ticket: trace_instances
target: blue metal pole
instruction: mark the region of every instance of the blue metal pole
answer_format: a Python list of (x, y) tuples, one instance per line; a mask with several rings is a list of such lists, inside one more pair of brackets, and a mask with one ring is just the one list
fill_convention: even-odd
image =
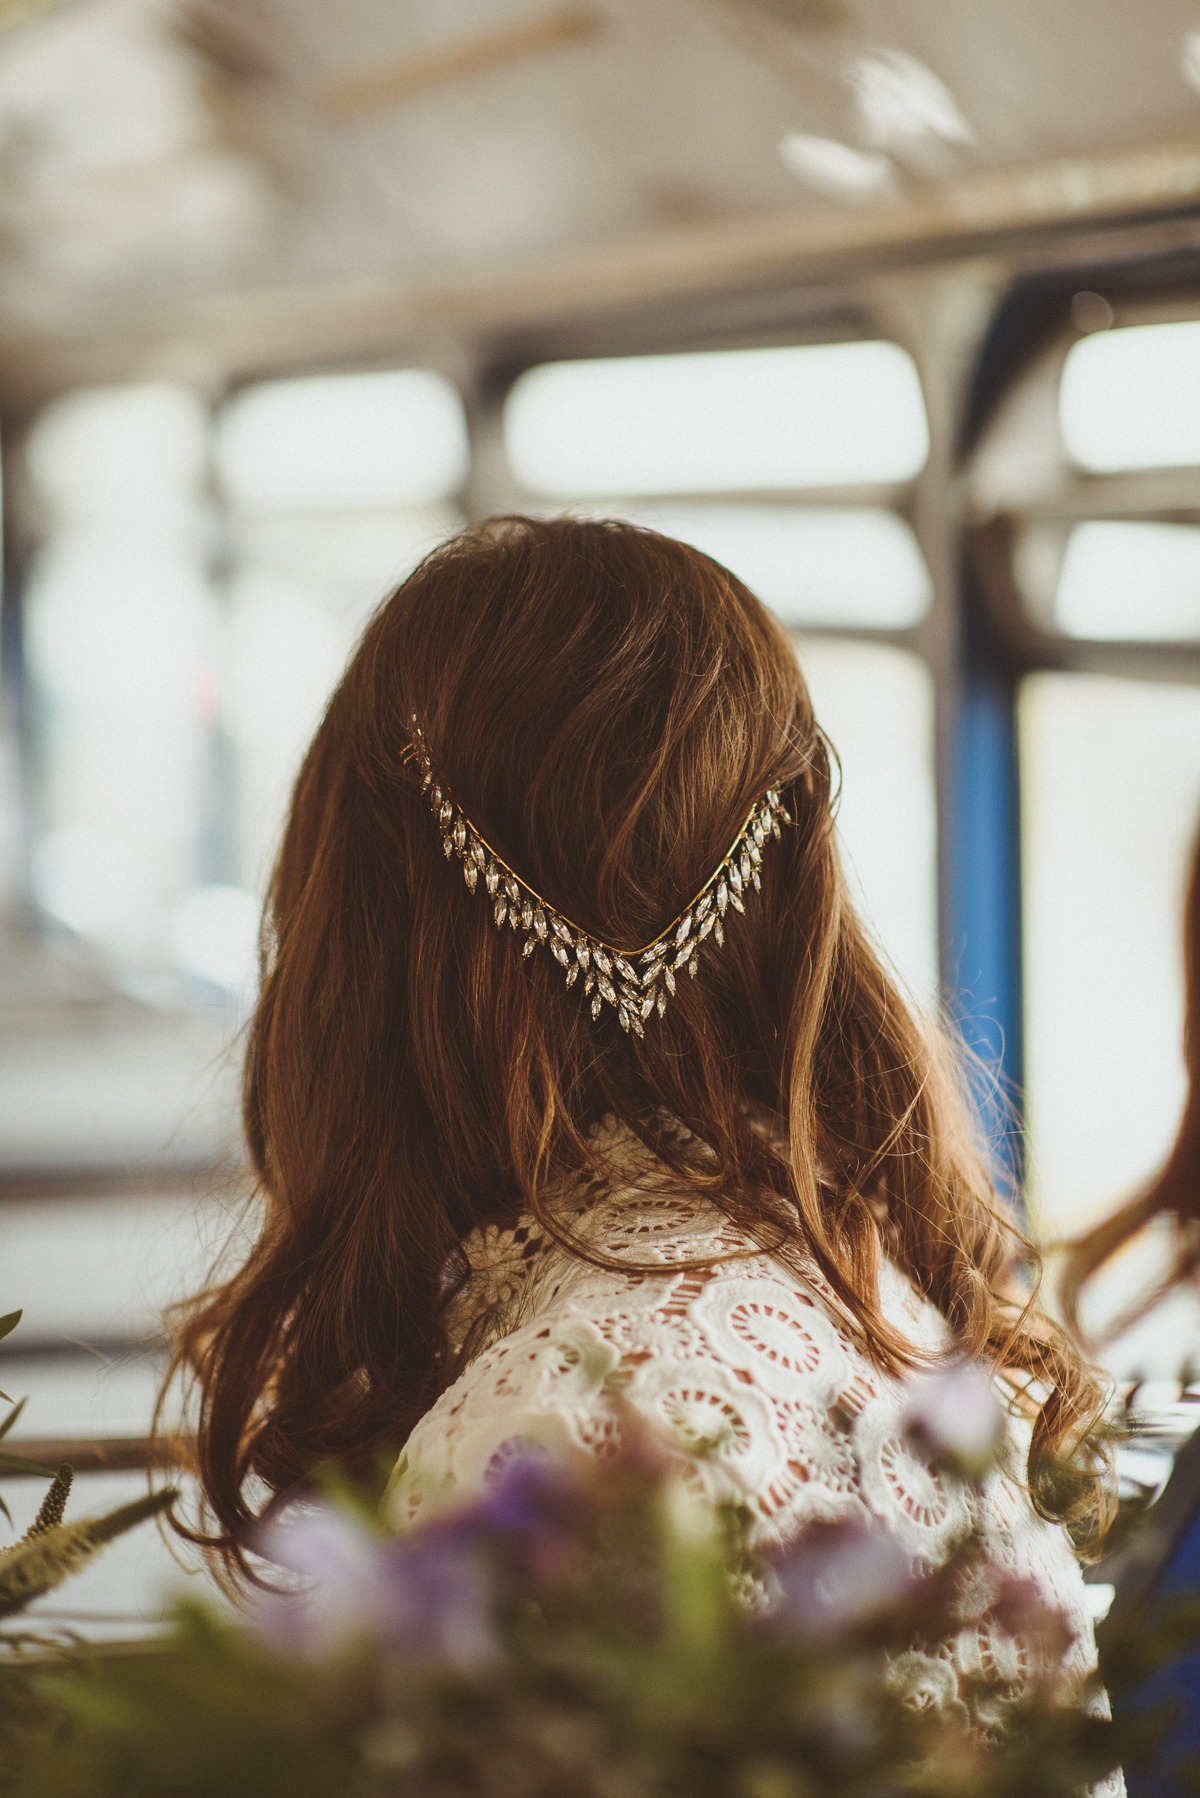
[(971, 1058), (971, 1085), (999, 1185), (1019, 1208), (1025, 1162), (1020, 1107), (1023, 1077), (1020, 816), (1016, 721), (1017, 678), (987, 626), (978, 589), (968, 571), (962, 583), (961, 659), (952, 767), (947, 946), (949, 954), (946, 983), (950, 1013)]

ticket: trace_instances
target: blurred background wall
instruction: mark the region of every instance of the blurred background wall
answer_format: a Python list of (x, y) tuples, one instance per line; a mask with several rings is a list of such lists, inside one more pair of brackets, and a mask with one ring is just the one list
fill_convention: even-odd
[[(369, 612), (427, 550), (470, 518), (510, 509), (621, 514), (687, 538), (730, 564), (788, 624), (842, 768), (841, 844), (860, 903), (917, 1000), (946, 1008), (981, 1057), (978, 1098), (1008, 1197), (1047, 1243), (1091, 1220), (1154, 1169), (1171, 1140), (1182, 1094), (1179, 916), (1184, 866), (1200, 812), (1200, 9), (1184, 0), (628, 0), (559, 7), (528, 0), (0, 0), (0, 425), (4, 488), (0, 841), (0, 1309), (26, 1309), (0, 1356), (4, 1389), (31, 1396), (16, 1436), (49, 1456), (68, 1443), (98, 1501), (142, 1482), (164, 1307), (252, 1229), (236, 1116), (238, 1034), (254, 1002), (256, 919), (290, 783), (307, 739)], [(1113, 1347), (1114, 1373), (1161, 1382), (1143, 1473), (1155, 1484), (1200, 1340), (1195, 1304), (1181, 1298), (1166, 1319)], [(170, 1563), (134, 1538), (72, 1588), (72, 1621), (116, 1635), (154, 1621)], [(1148, 1276), (1154, 1244), (1117, 1268), (1117, 1289)]]

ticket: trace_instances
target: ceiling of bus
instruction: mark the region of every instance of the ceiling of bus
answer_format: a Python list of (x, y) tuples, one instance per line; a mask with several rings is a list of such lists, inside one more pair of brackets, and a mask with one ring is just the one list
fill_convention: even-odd
[(0, 234), (0, 396), (114, 370), (210, 369), (306, 353), (296, 308), (315, 320), (349, 307), (365, 351), (418, 317), (422, 327), (558, 306), (563, 293), (612, 299), (696, 281), (703, 266), (747, 276), (815, 246), (885, 243), (940, 223), (944, 236), (983, 222), (1191, 201), (1200, 195), (1200, 9), (1186, 0), (764, 0), (337, 0), (0, 0)]

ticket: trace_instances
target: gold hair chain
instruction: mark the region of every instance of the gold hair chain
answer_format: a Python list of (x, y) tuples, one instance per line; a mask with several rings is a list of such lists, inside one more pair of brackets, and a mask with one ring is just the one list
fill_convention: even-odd
[(568, 989), (582, 976), (584, 996), (590, 997), (592, 1017), (598, 1019), (605, 1002), (616, 1010), (622, 1029), (644, 1037), (643, 1024), (656, 1008), (662, 1017), (684, 970), (694, 979), (698, 968), (701, 944), (711, 935), (723, 947), (725, 918), (729, 909), (742, 913), (748, 888), (760, 891), (761, 852), (769, 836), (781, 837), (780, 822), (794, 822), (773, 788), (755, 803), (727, 853), (686, 907), (648, 945), (627, 954), (582, 929), (522, 880), (484, 838), (435, 775), (415, 713), (409, 727), (410, 742), (402, 760), (417, 763), (447, 858), (459, 857), (468, 889), (474, 895), (481, 879), (498, 928), (524, 933), (523, 960), (543, 944), (565, 972)]

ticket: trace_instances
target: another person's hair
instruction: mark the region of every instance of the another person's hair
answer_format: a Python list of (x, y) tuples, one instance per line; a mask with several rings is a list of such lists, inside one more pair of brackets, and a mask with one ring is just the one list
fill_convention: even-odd
[(1086, 1282), (1154, 1219), (1165, 1218), (1173, 1221), (1175, 1242), (1174, 1263), (1157, 1286), (1135, 1298), (1125, 1311), (1110, 1322), (1104, 1334), (1110, 1340), (1152, 1309), (1170, 1290), (1195, 1276), (1200, 1264), (1200, 835), (1194, 849), (1184, 911), (1184, 945), (1185, 1007), (1184, 1044), (1187, 1090), (1181, 1125), (1167, 1160), (1153, 1181), (1071, 1246), (1059, 1283), (1064, 1309), (1074, 1329), (1081, 1334), (1078, 1309)]
[[(250, 1033), (244, 1088), (244, 1126), (264, 1211), (261, 1233), (239, 1273), (181, 1310), (174, 1361), (198, 1386), (198, 1467), (219, 1547), (234, 1567), (263, 1494), (290, 1492), (323, 1462), (357, 1469), (404, 1438), (461, 1368), (443, 1334), (445, 1305), (468, 1276), (463, 1243), (478, 1226), (531, 1213), (560, 1236), (549, 1198), (567, 1177), (596, 1165), (588, 1130), (607, 1115), (621, 1121), (757, 1243), (797, 1272), (815, 1261), (849, 1329), (881, 1369), (902, 1371), (915, 1354), (879, 1305), (880, 1258), (890, 1254), (949, 1321), (963, 1350), (1034, 1382), (1034, 1496), (1045, 1468), (1078, 1449), (1098, 1412), (1099, 1390), (1075, 1348), (1023, 1296), (1013, 1274), (1024, 1251), (985, 1174), (943, 1042), (904, 1000), (849, 902), (834, 843), (830, 762), (789, 638), (748, 590), (716, 562), (681, 543), (618, 522), (489, 520), (436, 550), (377, 612), (330, 703), (298, 778), (266, 909), (261, 996)], [(756, 799), (777, 788), (795, 823), (764, 850), (762, 888), (640, 1041), (623, 1034), (611, 1009), (598, 1018), (545, 952), (526, 959), (443, 853), (405, 730), (415, 712), (437, 773), (513, 870), (591, 934), (631, 948), (651, 940), (712, 874)], [(1068, 1504), (1047, 1474), (1042, 1505), (1062, 1515)], [(691, 1152), (666, 1121), (679, 1119), (706, 1150)]]

